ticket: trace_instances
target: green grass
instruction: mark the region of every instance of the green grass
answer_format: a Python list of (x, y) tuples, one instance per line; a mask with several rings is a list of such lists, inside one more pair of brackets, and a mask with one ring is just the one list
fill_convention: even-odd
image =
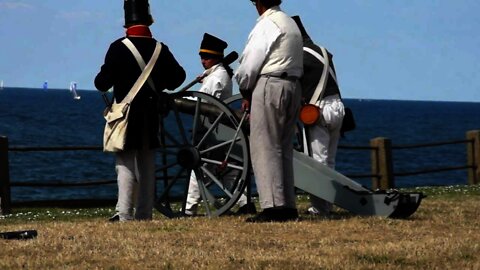
[(456, 185), (454, 186), (449, 186), (427, 187), (420, 187), (409, 189), (401, 190), (406, 191), (423, 192), (426, 196), (442, 197), (455, 198), (460, 198), (463, 196), (476, 196), (480, 195), (480, 185)]
[[(23, 223), (33, 221), (50, 221), (54, 220), (59, 221), (69, 221), (95, 219), (106, 219), (112, 215), (113, 215), (113, 207), (91, 208), (80, 208), (76, 209), (68, 208), (53, 208), (14, 208), (12, 214), (0, 216), (0, 220), (5, 224), (12, 224)], [(416, 188), (400, 189), (401, 192), (423, 192), (427, 197), (438, 198), (446, 198), (456, 200), (460, 200), (465, 196), (480, 196), (480, 185), (459, 185), (457, 186), (418, 187)], [(308, 196), (303, 194), (297, 196), (297, 202), (300, 208), (308, 203)], [(162, 215), (156, 212), (155, 211), (154, 215)]]
[(113, 213), (113, 209), (109, 208), (82, 208), (78, 209), (62, 208), (15, 208), (12, 210), (12, 214), (0, 216), (0, 220), (4, 223), (10, 223), (12, 224), (29, 222), (34, 221), (62, 221), (85, 220), (97, 218), (105, 218), (109, 217)]

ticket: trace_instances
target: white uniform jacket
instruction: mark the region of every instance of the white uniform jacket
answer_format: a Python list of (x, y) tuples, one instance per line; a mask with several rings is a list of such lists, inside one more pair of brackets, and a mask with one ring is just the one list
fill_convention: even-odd
[[(269, 9), (257, 19), (257, 23), (249, 35), (245, 48), (239, 60), (240, 64), (234, 76), (239, 86), (239, 90), (253, 90), (260, 75), (267, 75), (271, 73), (286, 73), (291, 77), (295, 77), (300, 78), (303, 74), (303, 62), (302, 39), (301, 34), (296, 25), (290, 17), (281, 11), (280, 7), (276, 6)], [(291, 42), (292, 38), (296, 42)], [(279, 44), (283, 44), (281, 48)]]
[(208, 76), (203, 79), (202, 85), (198, 92), (206, 93), (222, 100), (232, 96), (232, 81), (228, 73), (222, 64), (220, 63), (210, 68), (211, 69), (204, 72), (211, 72)]

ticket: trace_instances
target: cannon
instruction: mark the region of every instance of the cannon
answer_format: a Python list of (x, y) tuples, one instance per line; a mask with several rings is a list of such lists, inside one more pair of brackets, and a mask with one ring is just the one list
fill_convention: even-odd
[[(223, 101), (209, 95), (198, 92), (183, 91), (167, 95), (163, 100), (159, 136), (161, 143), (158, 158), (161, 165), (157, 170), (157, 177), (164, 184), (157, 187), (157, 196), (155, 208), (167, 217), (176, 217), (184, 215), (190, 176), (193, 171), (197, 178), (202, 200), (202, 213), (209, 217), (215, 217), (231, 212), (241, 195), (245, 194), (250, 201), (251, 195), (250, 190), (252, 175), (249, 152), (248, 124), (244, 113), (239, 110), (240, 94)], [(396, 190), (374, 191), (362, 186), (353, 180), (327, 167), (298, 151), (294, 151), (294, 168), (295, 186), (308, 193), (324, 199), (354, 214), (363, 215), (374, 215), (395, 218), (407, 218), (416, 211), (424, 197), (422, 193), (403, 193)]]

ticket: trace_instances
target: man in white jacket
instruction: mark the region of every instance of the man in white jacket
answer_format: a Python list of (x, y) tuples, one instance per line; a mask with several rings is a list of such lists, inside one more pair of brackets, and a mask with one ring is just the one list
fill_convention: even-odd
[(250, 34), (241, 58), (235, 77), (244, 98), (242, 106), (245, 109), (250, 108), (250, 149), (252, 162), (260, 204), (263, 211), (256, 216), (248, 218), (246, 222), (278, 222), (298, 219), (298, 213), (296, 207), (293, 173), (293, 137), (301, 99), (301, 86), (299, 80), (303, 73), (303, 63), (302, 36), (295, 22), (280, 9), (281, 0), (256, 0), (252, 2), (255, 6), (260, 17)]

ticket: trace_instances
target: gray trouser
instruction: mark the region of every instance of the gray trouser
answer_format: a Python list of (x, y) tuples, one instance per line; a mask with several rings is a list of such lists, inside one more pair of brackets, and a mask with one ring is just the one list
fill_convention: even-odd
[(155, 150), (145, 149), (147, 150), (132, 150), (116, 153), (116, 167), (118, 187), (118, 199), (116, 209), (121, 221), (136, 219), (139, 220), (151, 219), (154, 200), (155, 186)]
[(301, 87), (299, 81), (293, 81), (272, 77), (261, 76), (258, 81), (252, 95), (250, 122), (250, 149), (252, 162), (261, 208), (283, 207), (290, 208), (296, 208), (293, 172), (293, 137), (300, 104), (301, 92)]

